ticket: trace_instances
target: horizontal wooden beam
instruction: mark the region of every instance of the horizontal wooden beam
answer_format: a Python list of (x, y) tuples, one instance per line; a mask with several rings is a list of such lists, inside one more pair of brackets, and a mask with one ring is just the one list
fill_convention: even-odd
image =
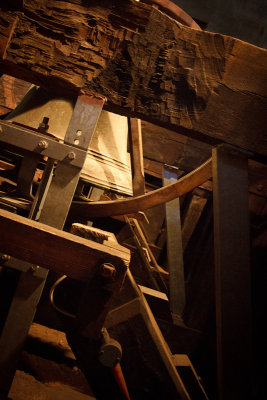
[(131, 0), (120, 2), (115, 0), (95, 2), (85, 2), (81, 0), (57, 1), (27, 1), (23, 2), (23, 11), (17, 11), (1, 11), (0, 30), (1, 56), (0, 67), (1, 71), (46, 87), (52, 91), (56, 87), (74, 92), (81, 89), (88, 93), (93, 92), (107, 97), (106, 108), (125, 115), (137, 117), (204, 141), (211, 143), (225, 142), (261, 155), (267, 156), (267, 143), (264, 135), (266, 125), (267, 91), (267, 51), (236, 39), (222, 35), (194, 29), (181, 25), (162, 12), (144, 3)]
[(187, 193), (208, 180), (212, 177), (211, 166), (211, 158), (199, 167), (176, 182), (167, 186), (139, 196), (132, 198), (110, 201), (88, 202), (73, 202), (70, 211), (70, 215), (80, 216), (84, 218), (105, 217), (119, 215), (124, 215), (139, 211), (148, 209), (165, 203)]
[(0, 246), (0, 251), (11, 256), (55, 271), (67, 275), (72, 278), (85, 281), (92, 277), (98, 267), (104, 263), (113, 263), (119, 274), (125, 272), (130, 260), (130, 251), (127, 249), (115, 243), (106, 242), (102, 244), (76, 236), (64, 231), (59, 230), (0, 209), (0, 231), (1, 235)]

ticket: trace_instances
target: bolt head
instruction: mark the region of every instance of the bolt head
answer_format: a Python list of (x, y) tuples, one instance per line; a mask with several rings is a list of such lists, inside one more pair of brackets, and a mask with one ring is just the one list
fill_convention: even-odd
[(45, 140), (41, 140), (38, 144), (38, 146), (42, 149), (46, 149), (48, 146), (48, 142)]
[(69, 152), (68, 154), (68, 158), (71, 160), (75, 159), (76, 155), (74, 152)]
[(100, 272), (101, 276), (108, 279), (112, 279), (114, 278), (116, 274), (116, 270), (114, 266), (110, 263), (103, 263), (100, 267)]

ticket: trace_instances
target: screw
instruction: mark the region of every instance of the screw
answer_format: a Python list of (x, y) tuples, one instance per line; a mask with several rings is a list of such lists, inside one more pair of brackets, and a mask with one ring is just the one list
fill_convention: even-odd
[(100, 273), (102, 277), (111, 279), (114, 278), (115, 274), (116, 274), (116, 270), (114, 266), (112, 264), (108, 263), (105, 263), (100, 266)]
[(31, 267), (32, 271), (35, 272), (39, 269), (39, 266), (35, 265)]
[(38, 146), (42, 149), (46, 149), (48, 146), (48, 142), (44, 140), (41, 140), (38, 144)]
[(11, 257), (9, 255), (5, 254), (1, 255), (1, 261), (5, 262), (10, 260)]
[(71, 153), (68, 153), (67, 157), (71, 160), (75, 159), (76, 155), (74, 152), (69, 152)]

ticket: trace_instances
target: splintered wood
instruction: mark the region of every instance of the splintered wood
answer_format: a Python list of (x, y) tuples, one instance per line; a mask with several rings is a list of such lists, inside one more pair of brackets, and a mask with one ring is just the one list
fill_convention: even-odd
[(267, 51), (227, 36), (197, 30), (181, 25), (160, 11), (146, 4), (129, 0), (120, 3), (115, 0), (89, 3), (80, 0), (65, 1), (25, 0), (18, 11), (1, 10), (0, 32), (1, 54), (1, 71), (52, 89), (56, 87), (73, 91), (81, 89), (88, 93), (92, 92), (107, 96), (107, 108), (125, 115), (135, 116), (211, 143), (225, 142), (262, 155), (267, 155), (266, 137), (264, 135), (266, 125), (267, 61)]

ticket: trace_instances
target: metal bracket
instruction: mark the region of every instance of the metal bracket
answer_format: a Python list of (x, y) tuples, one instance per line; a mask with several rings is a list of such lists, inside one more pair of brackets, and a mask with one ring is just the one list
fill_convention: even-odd
[[(61, 143), (45, 134), (6, 122), (0, 121), (0, 141), (34, 153), (50, 157), (30, 213), (30, 218), (35, 219), (39, 218), (39, 221), (62, 230), (74, 194), (87, 153), (88, 147), (105, 99), (82, 95), (78, 97), (65, 138), (65, 143)], [(13, 379), (21, 349), (27, 336), (28, 330), (35, 314), (36, 308), (44, 286), (48, 270), (44, 268), (33, 266), (27, 263), (23, 263), (16, 259), (12, 258), (4, 264), (22, 271), (14, 297), (1, 335), (0, 346), (0, 394), (7, 394), (10, 388)], [(54, 160), (58, 160), (55, 172), (53, 177)], [(25, 298), (25, 289), (27, 292)]]
[(63, 143), (61, 143), (55, 139), (45, 134), (26, 128), (14, 124), (9, 122), (0, 121), (0, 141), (19, 148), (58, 160), (66, 164), (76, 166), (74, 167), (82, 168), (87, 153), (84, 148), (82, 149), (76, 146)]

